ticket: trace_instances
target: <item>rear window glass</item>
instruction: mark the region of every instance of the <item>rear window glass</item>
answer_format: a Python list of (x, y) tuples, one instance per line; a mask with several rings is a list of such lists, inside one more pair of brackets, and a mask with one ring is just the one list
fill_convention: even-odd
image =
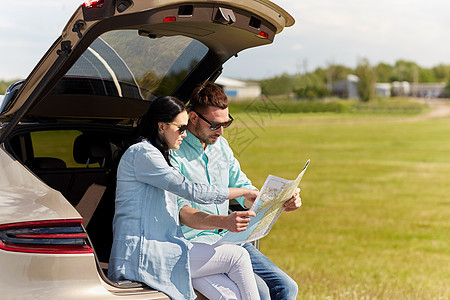
[(204, 57), (208, 51), (207, 47), (199, 41), (183, 36), (175, 36), (152, 38), (139, 35), (136, 30), (119, 30), (103, 34), (93, 42), (52, 91), (53, 94), (87, 94), (149, 100), (159, 96), (170, 95)]
[[(75, 138), (82, 134), (82, 132), (75, 130), (56, 130), (54, 131), (41, 131), (31, 132), (31, 138), (33, 147), (34, 157), (38, 158), (41, 157), (49, 157), (61, 159), (65, 162), (67, 167), (86, 167), (86, 164), (81, 164), (76, 162), (73, 155)], [(98, 163), (90, 165), (90, 167), (99, 167)]]

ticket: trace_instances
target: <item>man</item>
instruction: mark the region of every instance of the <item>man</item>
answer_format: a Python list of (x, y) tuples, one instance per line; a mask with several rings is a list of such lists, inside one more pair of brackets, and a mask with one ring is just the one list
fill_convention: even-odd
[[(228, 99), (224, 91), (216, 85), (206, 82), (195, 89), (189, 103), (189, 118), (187, 136), (183, 141), (179, 150), (173, 151), (171, 155), (171, 164), (191, 181), (214, 184), (229, 187), (256, 188), (252, 186), (251, 182), (241, 170), (239, 164), (227, 142), (222, 136), (224, 128), (228, 127), (233, 120), (228, 111)], [(229, 202), (218, 205), (200, 205), (183, 199), (179, 199), (180, 222), (187, 226), (182, 226), (183, 233), (187, 239), (193, 242), (202, 242), (212, 244), (218, 241), (224, 235), (222, 229), (237, 232), (245, 230), (249, 220), (248, 216), (238, 213), (228, 214)], [(250, 243), (242, 245), (249, 252), (256, 278), (261, 299), (295, 299), (298, 292), (297, 284)], [(287, 211), (295, 210), (302, 205), (297, 190), (293, 197), (287, 201), (284, 206)], [(242, 199), (237, 199), (240, 204), (245, 207)]]

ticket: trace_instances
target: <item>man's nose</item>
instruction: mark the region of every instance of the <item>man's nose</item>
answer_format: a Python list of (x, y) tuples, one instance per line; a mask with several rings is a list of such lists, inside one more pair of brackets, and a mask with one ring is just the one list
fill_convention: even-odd
[(223, 134), (223, 128), (224, 130), (223, 126), (219, 126), (221, 127), (218, 129), (217, 128), (217, 133), (222, 136)]

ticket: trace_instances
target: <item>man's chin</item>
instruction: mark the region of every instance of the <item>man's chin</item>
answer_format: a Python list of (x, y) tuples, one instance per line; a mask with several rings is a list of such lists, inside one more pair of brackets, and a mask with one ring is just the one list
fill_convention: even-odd
[(210, 145), (214, 144), (218, 141), (219, 137), (219, 135), (218, 137), (212, 137), (208, 138), (207, 143), (205, 144)]

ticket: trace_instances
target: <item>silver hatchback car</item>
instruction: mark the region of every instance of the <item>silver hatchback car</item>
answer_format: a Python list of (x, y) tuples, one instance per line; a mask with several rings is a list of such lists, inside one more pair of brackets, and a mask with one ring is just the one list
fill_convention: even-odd
[(0, 288), (2, 299), (167, 299), (166, 295), (137, 282), (111, 282), (105, 275), (112, 242), (112, 220), (114, 212), (115, 174), (119, 158), (128, 146), (137, 119), (147, 111), (150, 102), (158, 96), (173, 95), (186, 100), (196, 85), (205, 80), (213, 81), (220, 75), (224, 62), (242, 50), (273, 42), (275, 35), (294, 23), (294, 19), (284, 10), (268, 0), (215, 1), (195, 0), (88, 0), (76, 10), (59, 37), (43, 57), (27, 79), (13, 84), (0, 102)]

